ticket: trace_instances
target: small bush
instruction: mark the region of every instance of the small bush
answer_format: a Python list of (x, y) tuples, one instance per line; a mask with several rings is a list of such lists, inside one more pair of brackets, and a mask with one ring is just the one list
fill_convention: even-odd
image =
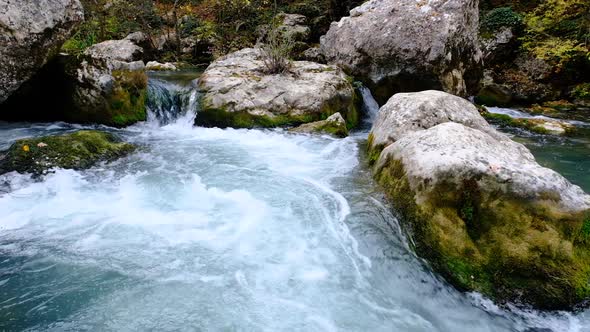
[(484, 30), (488, 32), (493, 32), (498, 30), (503, 27), (509, 27), (519, 29), (523, 27), (523, 17), (519, 14), (515, 12), (509, 7), (501, 7), (492, 10), (486, 14), (482, 20), (481, 25)]
[(261, 50), (265, 67), (265, 72), (268, 74), (283, 74), (289, 72), (292, 63), (290, 58), (295, 44), (291, 36), (281, 33), (281, 31), (274, 26), (269, 32), (266, 38), (266, 42), (262, 45)]
[(590, 100), (590, 83), (583, 83), (574, 87), (573, 91), (572, 91), (571, 95), (576, 98), (586, 100)]

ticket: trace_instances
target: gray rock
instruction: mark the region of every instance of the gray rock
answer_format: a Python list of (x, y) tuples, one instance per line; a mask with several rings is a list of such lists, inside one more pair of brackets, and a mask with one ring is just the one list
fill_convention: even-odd
[(354, 101), (355, 91), (347, 76), (339, 68), (305, 61), (293, 61), (290, 73), (278, 75), (266, 75), (264, 59), (259, 50), (249, 48), (227, 55), (212, 63), (198, 80), (198, 86), (202, 93), (201, 104), (196, 120), (197, 125), (227, 127), (242, 127), (291, 125), (319, 120), (340, 111), (348, 121), (356, 121), (356, 109)]
[(310, 27), (306, 26), (306, 18), (304, 15), (294, 14), (287, 14), (283, 13), (278, 16), (283, 20), (281, 25), (279, 25), (278, 29), (285, 37), (289, 38), (294, 41), (302, 41), (304, 42), (308, 40), (311, 33)]
[(518, 50), (518, 39), (511, 27), (503, 27), (489, 38), (481, 38), (481, 46), (484, 62), (488, 67), (506, 60)]
[(481, 75), (482, 57), (478, 39), (478, 0), (434, 0), (419, 2), (412, 0), (371, 0), (351, 11), (350, 15), (333, 24), (327, 34), (321, 38), (321, 49), (328, 61), (344, 68), (347, 72), (364, 81), (374, 93), (377, 100), (383, 103), (396, 92), (437, 89), (464, 96), (476, 89)]
[(429, 90), (415, 93), (399, 93), (393, 96), (380, 110), (371, 130), (371, 148), (384, 147), (398, 140), (409, 133), (427, 129), (442, 123), (451, 122), (459, 123), (464, 125), (487, 133), (499, 140), (508, 140), (505, 136), (499, 133), (491, 126), (485, 120), (474, 105), (465, 99), (440, 91)]
[[(464, 180), (474, 178), (480, 179), (482, 190), (490, 192), (498, 191), (510, 195), (529, 200), (543, 200), (547, 197), (560, 197), (556, 202), (562, 213), (571, 213), (590, 209), (590, 197), (579, 187), (572, 184), (557, 172), (539, 165), (525, 147), (515, 142), (507, 143), (506, 139), (499, 140), (497, 136), (502, 134), (491, 135), (483, 131), (468, 127), (458, 123), (446, 122), (427, 129), (409, 133), (383, 150), (377, 163), (377, 170), (392, 159), (402, 161), (411, 189), (425, 196), (442, 181), (455, 183), (458, 187)], [(424, 187), (425, 179), (429, 185)]]
[(304, 51), (302, 56), (303, 60), (320, 63), (326, 63), (326, 59), (325, 58), (318, 47), (313, 47)]
[[(116, 126), (128, 125), (145, 119), (144, 99), (147, 80), (144, 63), (141, 59), (144, 50), (132, 41), (137, 37), (132, 35), (122, 40), (109, 40), (92, 46), (84, 52), (84, 59), (75, 70), (73, 81), (72, 106), (73, 112), (67, 115), (70, 121), (81, 122), (93, 122)], [(113, 104), (126, 105), (124, 106), (117, 106)]]
[(142, 60), (143, 49), (137, 45), (130, 39), (123, 39), (121, 40), (109, 40), (94, 45), (88, 48), (84, 53), (84, 55), (95, 60), (102, 60), (110, 67), (117, 66), (117, 62), (128, 62), (126, 63)]
[[(376, 141), (385, 143), (371, 146), (369, 156), (374, 165), (374, 175), (397, 210), (414, 243), (418, 254), (430, 260), (432, 267), (461, 289), (480, 292), (501, 302), (512, 301), (530, 304), (542, 309), (559, 309), (570, 308), (590, 297), (586, 281), (590, 277), (585, 256), (590, 254), (589, 235), (586, 230), (590, 225), (590, 196), (553, 170), (540, 166), (526, 148), (484, 124), (471, 105), (453, 96), (432, 96), (432, 92), (421, 93), (396, 95), (383, 109), (371, 135)], [(428, 96), (436, 101), (428, 103)]]
[(58, 53), (61, 46), (70, 36), (79, 23), (83, 20), (83, 8), (78, 0), (0, 0), (0, 103), (4, 101), (26, 81), (30, 79), (50, 58)]
[(177, 68), (174, 64), (170, 63), (160, 63), (156, 61), (151, 61), (146, 64), (145, 68), (146, 70), (157, 71), (175, 71), (178, 69)]

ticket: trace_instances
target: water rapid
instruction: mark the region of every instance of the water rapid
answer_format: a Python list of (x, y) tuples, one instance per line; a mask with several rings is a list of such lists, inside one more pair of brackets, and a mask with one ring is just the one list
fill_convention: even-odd
[[(83, 171), (57, 170), (40, 181), (14, 173), (0, 176), (0, 262), (0, 330), (16, 331), (420, 331), (590, 331), (590, 313), (544, 313), (514, 308), (500, 308), (477, 294), (462, 294), (443, 281), (412, 253), (396, 219), (385, 204), (362, 159), (367, 131), (358, 132), (345, 139), (292, 134), (281, 130), (242, 130), (193, 127), (196, 93), (187, 80), (170, 74), (150, 78), (150, 121), (119, 130), (107, 129), (142, 147), (138, 152), (122, 160)], [(82, 128), (62, 123), (0, 125), (1, 149), (18, 138), (70, 131)]]

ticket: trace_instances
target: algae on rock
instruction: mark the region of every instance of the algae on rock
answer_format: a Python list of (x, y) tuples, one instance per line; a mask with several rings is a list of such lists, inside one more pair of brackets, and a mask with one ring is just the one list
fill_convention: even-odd
[(21, 173), (31, 173), (35, 175), (42, 175), (52, 168), (59, 168), (80, 170), (88, 168), (100, 161), (111, 161), (124, 156), (134, 151), (136, 146), (123, 142), (111, 133), (92, 130), (83, 130), (69, 134), (17, 140), (4, 154), (0, 156), (0, 174), (15, 171)]
[(358, 121), (356, 92), (349, 77), (336, 67), (304, 61), (294, 61), (290, 73), (273, 75), (264, 74), (264, 62), (258, 49), (244, 49), (221, 58), (211, 64), (198, 81), (198, 86), (202, 93), (195, 123), (200, 126), (245, 128), (290, 126), (327, 119), (332, 114), (340, 112), (347, 122), (349, 128), (355, 126)]
[[(489, 126), (480, 126), (481, 122), (463, 116), (474, 112), (459, 113), (452, 117), (436, 102), (419, 109), (410, 124), (393, 120), (405, 111), (394, 106), (381, 111), (378, 117), (391, 119), (375, 121), (369, 144), (369, 155), (374, 161), (374, 176), (402, 217), (403, 224), (413, 238), (418, 253), (429, 260), (435, 270), (460, 289), (480, 292), (500, 302), (513, 301), (531, 304), (541, 309), (556, 309), (571, 308), (590, 297), (590, 240), (590, 197), (579, 188), (554, 171), (540, 166), (526, 147), (512, 141)], [(415, 126), (416, 121), (431, 126)], [(390, 135), (374, 134), (389, 131)], [(384, 142), (378, 137), (389, 137)]]

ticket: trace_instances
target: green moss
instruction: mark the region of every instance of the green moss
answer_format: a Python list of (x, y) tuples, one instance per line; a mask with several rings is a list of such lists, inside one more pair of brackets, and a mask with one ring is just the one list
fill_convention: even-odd
[(42, 174), (51, 168), (58, 167), (68, 169), (83, 169), (88, 168), (99, 161), (109, 161), (123, 156), (131, 152), (136, 148), (132, 145), (122, 142), (112, 134), (105, 132), (89, 130), (85, 130), (70, 134), (19, 140), (13, 144), (7, 152), (5, 158), (0, 161), (0, 173), (15, 171), (22, 173)]
[(575, 98), (583, 100), (590, 100), (590, 83), (583, 83), (574, 87), (571, 94)]
[(426, 182), (414, 188), (410, 187), (402, 162), (390, 159), (374, 172), (376, 180), (382, 186), (395, 209), (401, 213), (404, 228), (413, 239), (417, 253), (431, 262), (432, 266), (454, 285), (461, 289), (479, 291), (499, 301), (523, 301), (544, 309), (558, 309), (569, 308), (590, 296), (588, 283), (590, 275), (590, 247), (584, 242), (579, 240), (590, 234), (589, 210), (584, 214), (565, 214), (556, 207), (556, 200), (549, 194), (545, 199), (536, 201), (510, 195), (491, 188), (483, 188), (478, 185), (479, 181), (489, 184), (491, 179), (468, 179), (459, 185), (444, 181), (434, 184)]
[(113, 71), (112, 75), (115, 79), (116, 84), (112, 94), (109, 97), (104, 119), (101, 123), (119, 127), (123, 127), (137, 122), (146, 120), (147, 115), (146, 111), (147, 87), (147, 75), (141, 71)]
[(375, 164), (378, 160), (382, 151), (385, 148), (382, 145), (374, 146), (374, 137), (373, 133), (370, 133), (368, 137), (367, 148), (367, 156), (368, 164), (371, 166)]
[(195, 125), (207, 127), (234, 128), (271, 128), (278, 127), (295, 126), (316, 121), (324, 120), (335, 113), (340, 112), (346, 121), (347, 129), (351, 129), (357, 126), (359, 121), (358, 104), (358, 97), (355, 92), (352, 101), (343, 99), (339, 96), (325, 102), (322, 106), (319, 112), (312, 112), (300, 115), (280, 114), (272, 116), (266, 115), (258, 115), (245, 111), (230, 112), (223, 108), (219, 108), (211, 107), (206, 95), (199, 100), (199, 107), (195, 121)]
[(494, 32), (499, 30), (500, 28), (505, 27), (518, 28), (516, 29), (522, 28), (523, 24), (523, 17), (519, 14), (515, 12), (509, 7), (499, 7), (501, 8), (496, 8), (488, 12), (483, 18), (481, 22), (481, 26), (483, 31), (488, 32)]

